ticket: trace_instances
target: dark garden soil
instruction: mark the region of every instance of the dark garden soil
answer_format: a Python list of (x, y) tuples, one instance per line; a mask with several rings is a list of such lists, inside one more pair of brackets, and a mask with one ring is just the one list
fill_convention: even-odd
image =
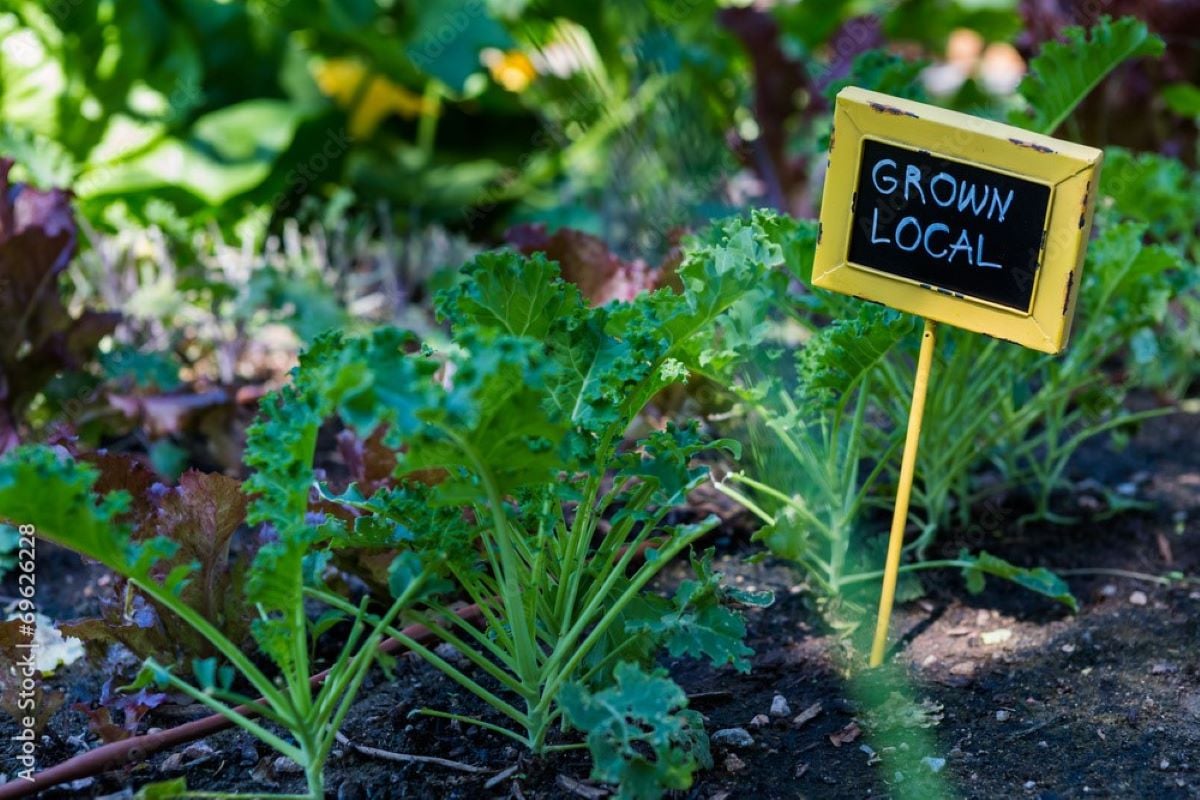
[[(732, 800), (811, 797), (1116, 798), (1200, 798), (1200, 583), (1167, 585), (1108, 574), (1071, 575), (1068, 579), (1082, 606), (1078, 615), (1013, 586), (992, 580), (982, 594), (970, 596), (956, 573), (928, 579), (925, 598), (899, 606), (893, 628), (900, 637), (892, 669), (853, 680), (851, 639), (833, 632), (796, 576), (780, 563), (747, 563), (752, 548), (742, 540), (720, 541), (719, 567), (732, 581), (776, 590), (776, 606), (749, 615), (754, 670), (746, 676), (689, 662), (668, 665), (705, 716), (709, 732), (742, 727), (754, 741), (741, 747), (713, 743), (714, 766), (678, 797)], [(1098, 445), (1079, 455), (1074, 476), (1082, 489), (1064, 502), (1086, 511), (1103, 508), (1094, 481), (1156, 503), (1153, 508), (1071, 527), (1014, 527), (1019, 500), (999, 509), (987, 529), (945, 539), (947, 551), (982, 548), (1020, 564), (1072, 570), (1125, 570), (1161, 575), (1173, 570), (1200, 575), (1200, 416), (1183, 413), (1150, 422), (1120, 454)], [(428, 765), (392, 763), (340, 748), (327, 769), (330, 796), (341, 798), (601, 798), (608, 794), (587, 779), (587, 755), (580, 751), (532, 761), (500, 737), (448, 721), (408, 715), (423, 706), (477, 715), (479, 703), (425, 665), (405, 657), (390, 680), (376, 674), (343, 730), (352, 742), (394, 752), (433, 755), (512, 774), (488, 787), (489, 778)], [(192, 789), (253, 792), (302, 791), (301, 781), (247, 736), (229, 731), (193, 746), (46, 796), (101, 797), (149, 781), (185, 775)], [(62, 711), (53, 721), (42, 752), (44, 764), (57, 762), (94, 743), (79, 712)], [(65, 558), (46, 567), (42, 581), (54, 601), (86, 605), (86, 577)], [(78, 700), (95, 695), (95, 685), (70, 683), (87, 670), (72, 668), (61, 678)], [(149, 724), (166, 727), (181, 720), (156, 711)], [(5, 743), (15, 728), (6, 719), (0, 728)]]

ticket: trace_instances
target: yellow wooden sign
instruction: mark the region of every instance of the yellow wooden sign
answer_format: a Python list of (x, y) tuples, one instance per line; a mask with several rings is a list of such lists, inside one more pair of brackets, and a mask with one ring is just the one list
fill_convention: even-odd
[(1073, 316), (1102, 157), (1099, 150), (936, 107), (849, 86), (837, 95), (813, 275), (813, 285), (881, 303), (922, 316), (1054, 354), (1065, 348)]
[(934, 347), (936, 322), (942, 322), (1053, 354), (1066, 347), (1079, 288), (1102, 157), (1098, 150), (971, 116), (850, 86), (837, 95), (812, 284), (925, 317), (870, 663), (877, 667), (884, 660)]

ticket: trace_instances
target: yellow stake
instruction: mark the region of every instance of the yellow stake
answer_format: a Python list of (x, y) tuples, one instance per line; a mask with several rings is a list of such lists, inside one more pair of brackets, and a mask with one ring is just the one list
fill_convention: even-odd
[(886, 561), (876, 630), (870, 660), (870, 667), (881, 666), (886, 652), (890, 619), (893, 606), (918, 447), (935, 340), (935, 321), (925, 319), (912, 399)]

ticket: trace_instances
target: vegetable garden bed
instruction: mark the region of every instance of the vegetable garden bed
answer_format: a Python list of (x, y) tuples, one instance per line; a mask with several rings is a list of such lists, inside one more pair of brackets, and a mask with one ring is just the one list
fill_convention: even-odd
[[(1083, 606), (1078, 616), (999, 583), (973, 597), (952, 577), (935, 583), (926, 598), (898, 610), (902, 689), (918, 711), (894, 732), (905, 746), (923, 746), (912, 759), (916, 773), (901, 780), (861, 747), (882, 748), (860, 689), (847, 675), (844, 649), (802, 592), (793, 592), (795, 573), (782, 563), (748, 564), (745, 530), (736, 517), (716, 534), (718, 569), (736, 584), (776, 589), (778, 605), (749, 615), (747, 642), (755, 651), (749, 676), (680, 663), (672, 668), (711, 732), (742, 726), (755, 741), (746, 747), (714, 747), (717, 764), (685, 796), (710, 798), (749, 792), (764, 797), (911, 795), (933, 773), (921, 758), (946, 759), (938, 781), (950, 797), (1200, 797), (1200, 676), (1190, 655), (1200, 637), (1200, 586), (1181, 582), (1170, 586), (1118, 575), (1090, 574), (1068, 579)], [(426, 665), (402, 657), (393, 680), (376, 673), (343, 728), (350, 742), (396, 753), (452, 759), (488, 770), (477, 775), (437, 765), (398, 763), (341, 749), (329, 765), (329, 784), (344, 798), (384, 796), (429, 798), (605, 796), (602, 786), (589, 782), (586, 754), (565, 754), (532, 762), (500, 737), (439, 720), (412, 718), (406, 712), (429, 704), (479, 713), (478, 703)], [(1054, 530), (1058, 546), (1040, 551), (1041, 564), (1065, 569), (1085, 562), (1098, 570), (1196, 573), (1200, 548), (1200, 450), (1194, 413), (1154, 420), (1118, 457), (1098, 446), (1072, 464), (1072, 473), (1137, 485), (1137, 496), (1162, 503), (1155, 511), (1125, 517), (1116, 523)], [(303, 780), (272, 768), (275, 757), (242, 733), (227, 732), (122, 769), (113, 770), (46, 797), (106, 796), (122, 787), (186, 776), (190, 787), (212, 791), (299, 791)], [(1047, 531), (1033, 526), (1018, 537), (1001, 532), (977, 533), (973, 543), (1012, 557), (1042, 540)], [(71, 605), (94, 579), (63, 558), (61, 567), (71, 579), (55, 613), (68, 617), (90, 611), (86, 604)], [(80, 665), (62, 676), (62, 683), (84, 698), (97, 692), (96, 675)], [(84, 727), (82, 713), (63, 710), (49, 730), (66, 732)], [(77, 748), (57, 733), (46, 756), (64, 760)], [(790, 709), (782, 718), (770, 715), (774, 695), (782, 694)], [(664, 592), (687, 575), (674, 568), (662, 579)], [(518, 770), (488, 790), (483, 785), (514, 765)], [(1159, 555), (1160, 540), (1168, 541), (1173, 559), (1168, 565)], [(847, 738), (857, 726), (862, 734), (838, 746), (829, 737)], [(174, 714), (151, 723), (165, 727), (181, 721)], [(1021, 513), (1016, 503), (996, 510), (1001, 515)], [(17, 730), (11, 723), (0, 730), (6, 740)]]
[(357, 3), (79, 2), (0, 7), (0, 732), (0, 798), (574, 798), (1200, 798), (1200, 154), (1200, 5), (1114, 2), (1137, 16), (1029, 1), (613, 4), (367, 0)]

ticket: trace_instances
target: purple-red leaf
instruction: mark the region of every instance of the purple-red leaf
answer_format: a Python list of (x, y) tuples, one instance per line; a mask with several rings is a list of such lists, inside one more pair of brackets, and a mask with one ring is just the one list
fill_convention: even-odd
[(120, 315), (86, 311), (78, 317), (72, 317), (59, 294), (58, 280), (76, 251), (77, 233), (68, 193), (59, 189), (44, 191), (8, 182), (12, 161), (0, 158), (0, 453), (12, 447), (19, 441), (17, 427), (26, 408), (45, 384), (62, 371), (82, 368), (100, 340), (114, 329)]

